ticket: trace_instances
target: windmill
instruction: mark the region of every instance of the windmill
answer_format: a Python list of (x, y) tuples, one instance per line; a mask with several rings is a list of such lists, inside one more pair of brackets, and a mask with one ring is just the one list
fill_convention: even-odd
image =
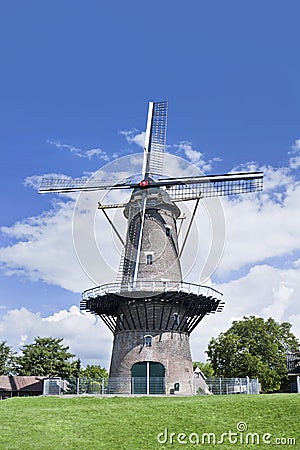
[[(105, 183), (96, 179), (43, 179), (39, 193), (65, 193), (77, 191), (113, 190), (128, 190), (132, 193), (127, 203), (115, 204), (98, 204), (98, 208), (102, 210), (120, 239), (124, 245), (116, 283), (110, 283), (87, 290), (82, 294), (81, 309), (89, 311), (99, 316), (114, 335), (114, 339), (110, 369), (109, 387), (112, 392), (155, 394), (174, 392), (185, 394), (193, 394), (193, 373), (189, 337), (191, 333), (206, 315), (221, 311), (223, 307), (222, 294), (210, 287), (184, 282), (182, 276), (180, 257), (188, 236), (200, 200), (207, 197), (217, 197), (227, 195), (234, 195), (262, 190), (263, 172), (253, 172), (206, 176), (176, 177), (161, 177), (163, 158), (166, 143), (167, 113), (167, 101), (149, 103), (141, 180), (137, 182), (127, 180), (113, 184)], [(195, 200), (195, 206), (181, 249), (179, 249), (177, 223), (181, 213), (177, 203)], [(123, 208), (127, 223), (127, 230), (125, 243), (105, 211), (111, 208)]]

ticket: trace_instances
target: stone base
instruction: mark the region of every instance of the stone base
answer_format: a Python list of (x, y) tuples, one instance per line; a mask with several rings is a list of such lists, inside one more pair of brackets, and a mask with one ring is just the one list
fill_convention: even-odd
[(131, 384), (127, 383), (131, 380), (132, 372), (132, 366), (137, 363), (146, 362), (153, 362), (162, 364), (164, 366), (165, 378), (165, 393), (168, 394), (194, 395), (193, 382), (193, 372), (190, 348), (189, 337), (186, 333), (153, 331), (146, 333), (152, 336), (152, 345), (149, 347), (145, 346), (145, 332), (139, 331), (124, 331), (115, 335), (112, 354), (110, 370), (110, 379), (113, 381), (118, 379), (123, 387), (124, 393), (131, 393)]

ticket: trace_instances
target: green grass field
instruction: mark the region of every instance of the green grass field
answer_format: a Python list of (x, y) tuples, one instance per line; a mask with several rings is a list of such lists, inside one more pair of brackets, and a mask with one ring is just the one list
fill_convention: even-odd
[[(137, 398), (121, 397), (104, 398), (88, 397), (75, 398), (41, 397), (13, 398), (0, 402), (0, 449), (56, 450), (71, 449), (149, 450), (164, 449), (209, 448), (232, 449), (287, 448), (300, 449), (300, 394), (279, 395), (248, 395), (181, 397), (141, 397)], [(289, 443), (290, 437), (295, 440)]]

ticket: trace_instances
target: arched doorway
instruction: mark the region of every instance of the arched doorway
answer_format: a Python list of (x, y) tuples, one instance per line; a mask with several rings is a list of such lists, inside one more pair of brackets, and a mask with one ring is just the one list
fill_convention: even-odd
[(164, 366), (160, 363), (148, 361), (146, 362), (142, 362), (136, 363), (132, 366), (131, 371), (131, 394), (165, 394), (165, 370)]

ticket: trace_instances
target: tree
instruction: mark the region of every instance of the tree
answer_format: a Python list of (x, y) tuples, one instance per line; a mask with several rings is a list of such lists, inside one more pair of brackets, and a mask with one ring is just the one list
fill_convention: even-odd
[(81, 369), (81, 376), (84, 377), (92, 379), (97, 379), (108, 378), (108, 373), (106, 369), (101, 367), (100, 365), (87, 365), (87, 367), (85, 369)]
[(34, 375), (50, 377), (57, 376), (64, 378), (68, 378), (76, 375), (76, 370), (78, 373), (78, 361), (72, 362), (70, 361), (75, 355), (69, 352), (69, 347), (62, 345), (63, 338), (41, 337), (36, 337), (33, 344), (28, 344), (22, 347), (22, 355), (18, 359), (18, 375)]
[(266, 320), (254, 316), (246, 317), (239, 321), (234, 321), (231, 326), (225, 333), (221, 333), (217, 339), (212, 338), (208, 346), (207, 354), (216, 375), (226, 377), (243, 377), (258, 378), (264, 392), (269, 392), (279, 390), (281, 385), (287, 379), (286, 356), (287, 351), (296, 351), (299, 347), (299, 342), (291, 331), (291, 324), (287, 322), (277, 323), (274, 319), (270, 318)]
[(7, 375), (13, 372), (15, 364), (15, 356), (17, 354), (12, 351), (11, 347), (6, 344), (6, 341), (1, 341), (0, 344), (0, 375)]

